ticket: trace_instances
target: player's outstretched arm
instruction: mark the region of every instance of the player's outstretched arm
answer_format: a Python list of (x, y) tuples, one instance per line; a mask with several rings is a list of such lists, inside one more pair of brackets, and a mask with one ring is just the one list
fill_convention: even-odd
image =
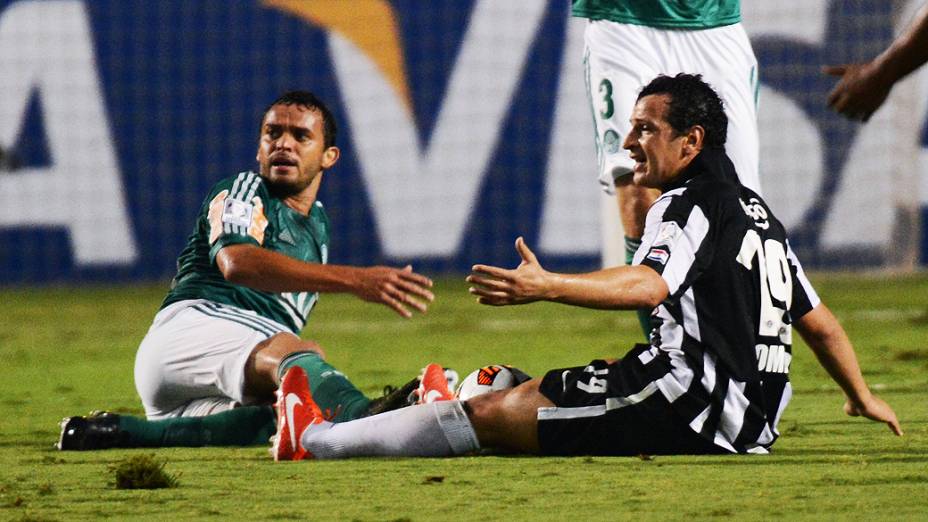
[(822, 70), (827, 74), (840, 77), (839, 81), (829, 95), (828, 104), (832, 109), (852, 119), (867, 121), (870, 117), (884, 102), (895, 83), (928, 61), (928, 3), (921, 8), (913, 22), (886, 50), (873, 60), (865, 63), (825, 66)]
[(472, 266), (472, 272), (465, 280), (471, 284), (470, 293), (476, 296), (479, 303), (496, 306), (523, 304), (543, 300), (590, 308), (609, 309), (625, 309), (654, 308), (669, 295), (667, 285), (657, 272), (645, 266), (621, 266), (583, 274), (562, 274), (545, 271), (523, 238), (519, 237), (515, 244), (522, 261), (514, 270), (480, 264)]
[(226, 279), (234, 283), (259, 290), (276, 293), (305, 291), (331, 293), (350, 293), (366, 301), (384, 304), (408, 319), (414, 311), (425, 313), (434, 296), (430, 289), (433, 283), (430, 279), (413, 271), (411, 266), (400, 268), (382, 266), (360, 267), (307, 263), (264, 248), (246, 244), (239, 244), (223, 247), (216, 256), (217, 265)]
[(857, 358), (846, 332), (824, 303), (820, 303), (816, 308), (804, 315), (796, 322), (795, 327), (813, 351), (821, 364), (844, 392), (847, 398), (844, 409), (847, 414), (853, 416), (863, 416), (872, 420), (885, 423), (896, 435), (901, 436), (903, 433), (896, 415), (890, 406), (880, 398), (872, 394), (865, 382), (858, 364)]

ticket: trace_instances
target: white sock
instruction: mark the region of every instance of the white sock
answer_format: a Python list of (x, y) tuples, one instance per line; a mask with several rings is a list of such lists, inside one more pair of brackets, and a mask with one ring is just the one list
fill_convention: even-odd
[(301, 436), (301, 444), (318, 459), (326, 459), (371, 456), (437, 457), (463, 454), (480, 448), (477, 437), (460, 401), (441, 401), (423, 405), (412, 406), (377, 415), (343, 423), (325, 423), (310, 425)]

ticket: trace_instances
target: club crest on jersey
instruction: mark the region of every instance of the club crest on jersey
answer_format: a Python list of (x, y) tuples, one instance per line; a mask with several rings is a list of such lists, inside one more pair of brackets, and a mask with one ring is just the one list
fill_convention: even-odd
[(670, 253), (667, 249), (659, 247), (652, 247), (649, 252), (646, 258), (661, 264), (666, 264), (667, 260), (669, 259)]

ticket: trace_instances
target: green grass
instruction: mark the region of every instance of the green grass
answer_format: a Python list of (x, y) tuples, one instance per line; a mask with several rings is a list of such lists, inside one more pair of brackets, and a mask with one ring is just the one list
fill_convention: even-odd
[[(907, 435), (894, 438), (884, 426), (842, 415), (842, 395), (800, 341), (794, 349), (792, 372), (795, 395), (780, 425), (783, 435), (770, 456), (607, 458), (472, 457), (448, 459), (365, 459), (335, 462), (272, 463), (265, 448), (162, 449), (155, 454), (178, 480), (176, 489), (124, 490), (114, 488), (113, 466), (132, 455), (151, 454), (151, 450), (58, 452), (53, 449), (59, 418), (99, 408), (141, 414), (132, 379), (134, 354), (164, 293), (164, 285), (121, 287), (22, 289), (0, 290), (4, 310), (0, 322), (0, 520), (163, 519), (477, 520), (487, 518), (538, 520), (733, 518), (744, 519), (928, 519), (928, 276), (887, 277), (852, 275), (815, 275), (812, 280), (853, 338), (868, 382), (895, 407)], [(323, 296), (305, 334), (326, 346), (331, 361), (371, 395), (386, 385), (405, 382), (430, 360), (453, 366), (463, 374), (486, 363), (512, 363), (537, 376), (548, 368), (582, 364), (595, 357), (621, 355), (637, 338), (634, 314), (593, 311), (546, 304), (500, 309), (474, 305), (460, 280), (442, 279), (437, 284), (438, 299), (428, 314), (405, 322), (386, 310), (343, 296)]]

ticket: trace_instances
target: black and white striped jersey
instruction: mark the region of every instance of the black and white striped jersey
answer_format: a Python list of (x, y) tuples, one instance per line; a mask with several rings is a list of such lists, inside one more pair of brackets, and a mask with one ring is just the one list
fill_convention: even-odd
[(759, 195), (738, 183), (731, 163), (723, 153), (709, 150), (699, 154), (679, 179), (667, 187), (648, 212), (644, 236), (633, 262), (656, 269), (670, 289), (667, 299), (652, 312), (651, 349), (640, 355), (653, 382), (692, 429), (719, 446), (733, 452), (765, 453), (778, 435), (776, 425), (792, 394), (788, 376), (791, 358), (792, 332), (791, 323), (818, 305), (819, 300), (788, 243), (784, 228)]

